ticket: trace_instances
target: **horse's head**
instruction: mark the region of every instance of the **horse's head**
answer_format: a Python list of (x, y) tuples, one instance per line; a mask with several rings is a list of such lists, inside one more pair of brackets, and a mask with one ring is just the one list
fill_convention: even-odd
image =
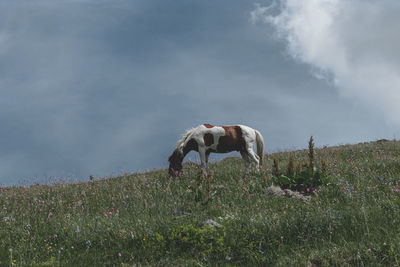
[(176, 149), (168, 159), (169, 163), (170, 163), (168, 173), (169, 171), (169, 175), (174, 176), (175, 176), (180, 173), (183, 167), (182, 166), (183, 155), (182, 154), (179, 150)]

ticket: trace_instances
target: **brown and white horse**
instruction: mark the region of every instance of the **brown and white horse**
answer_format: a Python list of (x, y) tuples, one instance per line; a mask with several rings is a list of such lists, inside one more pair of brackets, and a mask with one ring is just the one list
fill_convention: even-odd
[[(219, 153), (227, 153), (233, 151), (239, 151), (245, 163), (246, 168), (249, 168), (251, 158), (260, 168), (262, 164), (264, 152), (264, 141), (262, 135), (256, 130), (244, 125), (228, 126), (215, 126), (208, 124), (203, 124), (186, 132), (178, 142), (176, 148), (168, 159), (169, 163), (169, 174), (173, 176), (177, 175), (182, 169), (182, 162), (187, 153), (193, 150), (199, 152), (200, 156), (201, 164), (206, 175), (208, 174), (208, 169), (207, 165), (210, 152)], [(257, 155), (253, 150), (253, 146), (256, 141), (257, 147)]]

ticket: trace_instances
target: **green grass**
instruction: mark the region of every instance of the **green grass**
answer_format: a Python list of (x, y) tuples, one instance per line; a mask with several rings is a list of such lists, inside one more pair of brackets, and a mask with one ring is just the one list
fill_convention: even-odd
[[(315, 149), (317, 164), (319, 159), (324, 158), (327, 164), (327, 177), (330, 184), (319, 187), (309, 202), (288, 198), (265, 195), (263, 189), (271, 185), (272, 171), (272, 155), (268, 155), (263, 168), (244, 177), (243, 162), (238, 158), (227, 158), (210, 166), (214, 174), (211, 184), (210, 197), (207, 201), (198, 181), (200, 170), (196, 164), (190, 163), (185, 165), (183, 174), (178, 178), (168, 178), (166, 170), (161, 170), (87, 182), (0, 188), (0, 266), (205, 266), (261, 265), (266, 266), (387, 266), (400, 265), (400, 141), (386, 141)], [(290, 152), (274, 153), (279, 160), (280, 168), (286, 168)], [(293, 151), (295, 160), (307, 160), (307, 150)], [(222, 225), (218, 229), (203, 224), (209, 218)]]

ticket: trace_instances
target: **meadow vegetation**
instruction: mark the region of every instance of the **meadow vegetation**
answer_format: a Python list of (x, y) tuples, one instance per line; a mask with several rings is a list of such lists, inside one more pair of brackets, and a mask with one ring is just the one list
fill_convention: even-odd
[[(316, 170), (324, 170), (324, 182), (314, 187), (298, 187), (311, 197), (308, 201), (265, 194), (265, 190), (276, 180), (274, 158), (279, 162), (279, 170), (287, 177), (295, 177), (298, 162), (308, 162), (309, 150), (274, 153), (264, 158), (264, 167), (244, 175), (243, 163), (239, 158), (231, 157), (209, 165), (214, 175), (201, 182), (201, 171), (196, 163), (185, 163), (183, 174), (175, 178), (169, 178), (165, 169), (105, 179), (93, 179), (80, 183), (56, 183), (52, 185), (37, 185), (0, 188), (0, 266), (231, 266), (243, 265), (286, 266), (336, 266), (357, 265), (361, 266), (400, 265), (400, 141), (379, 141), (354, 145), (314, 148)], [(208, 219), (217, 222), (216, 226), (204, 223)]]

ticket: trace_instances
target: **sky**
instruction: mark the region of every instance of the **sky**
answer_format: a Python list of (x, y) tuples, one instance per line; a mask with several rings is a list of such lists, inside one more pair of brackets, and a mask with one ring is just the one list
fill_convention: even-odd
[[(188, 129), (204, 123), (219, 125), (243, 124), (259, 130), (264, 136), (266, 153), (305, 148), (312, 134), (318, 147), (396, 138), (400, 137), (400, 55), (398, 51), (400, 40), (396, 25), (400, 25), (400, 2), (396, 0), (309, 0), (240, 1), (212, 0), (199, 1), (191, 0), (2, 0), (0, 6), (0, 185), (26, 185), (56, 180), (87, 181), (90, 175), (100, 178), (167, 167), (167, 160), (181, 135)], [(198, 161), (199, 157), (192, 151), (187, 159)], [(216, 160), (222, 156), (210, 156)]]

